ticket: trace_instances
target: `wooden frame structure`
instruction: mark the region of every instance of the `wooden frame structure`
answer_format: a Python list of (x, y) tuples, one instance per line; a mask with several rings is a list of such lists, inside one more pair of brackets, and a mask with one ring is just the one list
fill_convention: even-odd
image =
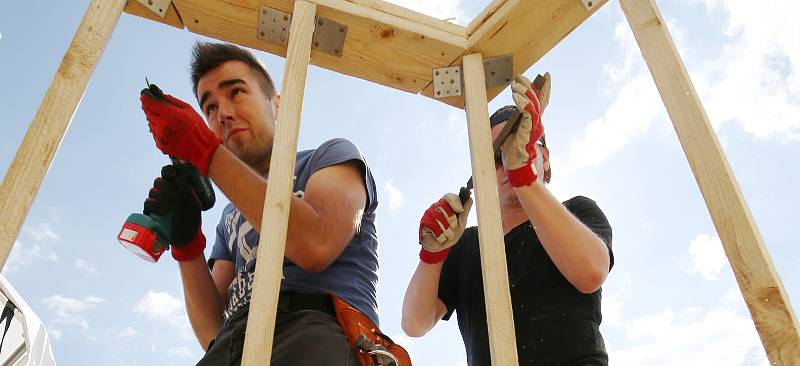
[[(445, 66), (464, 65), (464, 96), (441, 99), (444, 103), (466, 109), (473, 174), (476, 189), (481, 254), (492, 360), (493, 365), (514, 365), (518, 364), (491, 147), (487, 103), (505, 87), (486, 88), (482, 60), (512, 53), (514, 73), (526, 70), (607, 1), (576, 0), (495, 0), (465, 28), (377, 0), (173, 0), (161, 17), (135, 0), (93, 0), (89, 7), (0, 187), (0, 210), (9, 214), (0, 223), (0, 266), (4, 265), (12, 246), (103, 51), (123, 11), (192, 32), (283, 56), (287, 59), (283, 82), (283, 101), (273, 149), (271, 178), (265, 201), (261, 232), (268, 233), (256, 260), (266, 269), (257, 271), (252, 304), (258, 311), (250, 312), (243, 365), (269, 364), (288, 217), (288, 206), (308, 63), (398, 89), (433, 97), (432, 69)], [(796, 317), (757, 228), (657, 6), (654, 0), (619, 0), (663, 100), (707, 206), (771, 364), (776, 365), (800, 365), (800, 336)], [(288, 47), (263, 41), (257, 37), (258, 13), (261, 4), (292, 14)], [(339, 57), (311, 49), (316, 15), (348, 26), (344, 47)]]

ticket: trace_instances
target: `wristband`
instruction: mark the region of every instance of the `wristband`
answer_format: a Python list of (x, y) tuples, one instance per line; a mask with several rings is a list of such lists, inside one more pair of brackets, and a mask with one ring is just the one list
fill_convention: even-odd
[(420, 260), (425, 263), (430, 264), (435, 264), (443, 262), (447, 257), (451, 248), (449, 247), (445, 249), (438, 252), (432, 252), (422, 248), (419, 254)]
[(201, 230), (198, 227), (198, 232), (194, 239), (190, 242), (184, 245), (179, 247), (171, 246), (172, 255), (175, 260), (182, 262), (189, 261), (201, 255), (205, 249), (206, 243), (206, 239)]

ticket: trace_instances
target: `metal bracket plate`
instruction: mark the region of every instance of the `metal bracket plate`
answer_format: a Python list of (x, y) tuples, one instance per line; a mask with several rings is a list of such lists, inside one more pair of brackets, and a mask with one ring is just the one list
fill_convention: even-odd
[(347, 26), (328, 19), (317, 16), (315, 19), (315, 29), (313, 35), (312, 48), (324, 52), (337, 56), (341, 56), (347, 31)]
[(601, 0), (580, 0), (580, 1), (587, 11), (592, 11), (594, 8)]
[(258, 33), (257, 37), (268, 42), (285, 46), (288, 46), (289, 31), (291, 20), (291, 14), (260, 4), (259, 9)]
[[(289, 33), (292, 16), (291, 14), (260, 4), (259, 9), (258, 38), (268, 42), (284, 46), (288, 46)], [(331, 20), (317, 16), (315, 19), (315, 29), (312, 38), (312, 49), (314, 49), (340, 57), (342, 53), (347, 31), (347, 26)]]
[(433, 78), (434, 98), (438, 99), (443, 98), (457, 96), (461, 96), (463, 92), (462, 66), (452, 66), (452, 67), (434, 68), (433, 71)]
[(168, 10), (172, 0), (136, 0), (140, 3), (158, 15), (163, 18)]
[(513, 78), (513, 56), (509, 54), (483, 60), (484, 68), (486, 88), (490, 88), (508, 85)]
[[(462, 66), (451, 66), (453, 67), (433, 68), (433, 80), (434, 98), (439, 99), (448, 97), (461, 96), (463, 93), (463, 71)], [(511, 81), (513, 77), (513, 56), (509, 54), (484, 60), (485, 84), (486, 88), (490, 88), (508, 85)]]

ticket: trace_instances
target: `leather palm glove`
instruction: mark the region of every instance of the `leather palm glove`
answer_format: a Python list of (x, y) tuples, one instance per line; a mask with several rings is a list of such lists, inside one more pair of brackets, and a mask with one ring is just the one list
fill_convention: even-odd
[(144, 215), (154, 213), (161, 216), (170, 216), (172, 235), (170, 245), (173, 258), (179, 261), (188, 261), (201, 255), (206, 245), (206, 240), (201, 230), (201, 204), (190, 183), (190, 178), (187, 174), (171, 165), (165, 165), (161, 171), (161, 177), (156, 178), (147, 198), (144, 203)]
[(146, 116), (150, 130), (154, 138), (157, 148), (165, 154), (188, 162), (194, 165), (202, 176), (207, 176), (211, 157), (221, 143), (221, 139), (210, 130), (201, 116), (188, 104), (179, 99), (167, 94), (163, 94), (163, 100), (153, 95), (148, 89), (144, 89), (140, 97), (142, 108)]
[(551, 77), (549, 73), (545, 73), (541, 90), (537, 90), (535, 86), (523, 75), (517, 74), (511, 85), (513, 93), (512, 97), (518, 110), (522, 113), (522, 120), (516, 132), (505, 141), (501, 148), (501, 153), (503, 164), (507, 172), (509, 182), (512, 187), (518, 187), (529, 186), (538, 180), (538, 176), (542, 173), (542, 154), (537, 142), (544, 134), (544, 129), (541, 119), (542, 112), (548, 103), (551, 83)]
[(419, 241), (422, 246), (420, 253), (420, 258), (424, 263), (435, 264), (444, 261), (453, 245), (457, 243), (465, 230), (467, 218), (473, 202), (472, 198), (468, 198), (463, 206), (457, 194), (448, 193), (428, 208), (424, 213), (421, 220), (419, 230)]

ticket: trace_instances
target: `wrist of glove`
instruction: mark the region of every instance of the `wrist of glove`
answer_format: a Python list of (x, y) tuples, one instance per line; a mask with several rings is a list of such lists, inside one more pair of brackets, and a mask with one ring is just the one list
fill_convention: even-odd
[(512, 83), (513, 99), (517, 108), (522, 114), (522, 120), (516, 132), (505, 141), (501, 148), (501, 154), (509, 182), (512, 187), (519, 187), (528, 186), (540, 180), (538, 178), (543, 171), (542, 166), (542, 154), (537, 143), (545, 133), (541, 119), (542, 113), (549, 100), (551, 74), (545, 73), (545, 81), (540, 91), (527, 78), (520, 74), (516, 75), (515, 79)]
[(167, 165), (162, 168), (160, 177), (155, 180), (148, 197), (145, 201), (143, 213), (147, 215), (155, 214), (169, 221), (171, 233), (169, 240), (173, 256), (176, 260), (183, 261), (192, 259), (200, 255), (205, 247), (206, 240), (201, 231), (201, 204), (190, 183), (190, 178), (187, 174), (171, 165)]
[(471, 197), (462, 204), (458, 195), (449, 192), (428, 208), (424, 213), (420, 222), (419, 233), (419, 242), (422, 246), (419, 258), (426, 263), (433, 264), (442, 262), (447, 256), (451, 247), (457, 243), (465, 230), (467, 218), (473, 202)]
[(199, 228), (193, 240), (181, 246), (172, 245), (171, 249), (172, 255), (175, 260), (180, 262), (189, 261), (198, 257), (202, 254), (206, 246), (206, 238)]
[(221, 139), (210, 130), (201, 116), (188, 104), (168, 94), (164, 94), (166, 102), (155, 99), (145, 89), (140, 98), (143, 110), (147, 118), (149, 127), (158, 149), (169, 156), (184, 160), (194, 165), (203, 176), (207, 176), (211, 157), (221, 143)]

